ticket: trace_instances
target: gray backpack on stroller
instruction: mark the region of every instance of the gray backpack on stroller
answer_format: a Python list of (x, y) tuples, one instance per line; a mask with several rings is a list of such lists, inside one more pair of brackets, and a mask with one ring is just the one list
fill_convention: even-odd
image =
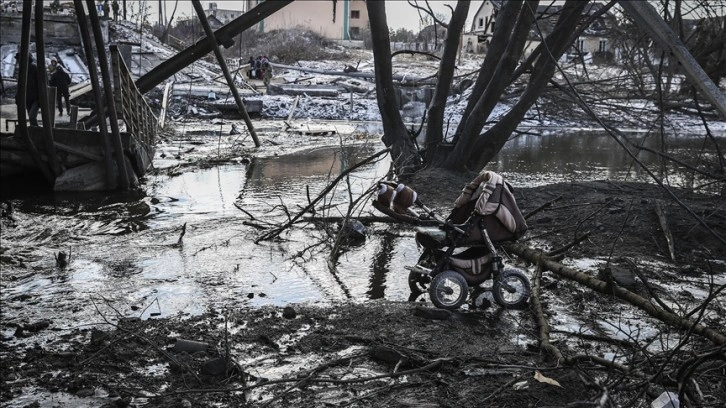
[(471, 227), (469, 239), (475, 241), (483, 239), (481, 229), (486, 229), (491, 241), (511, 241), (519, 239), (527, 230), (527, 224), (516, 202), (511, 185), (505, 181), (501, 175), (490, 171), (483, 171), (473, 180), (464, 187), (459, 197), (455, 200), (454, 209), (449, 217), (450, 221), (456, 224), (461, 224), (465, 222), (472, 216), (480, 216), (480, 221)]

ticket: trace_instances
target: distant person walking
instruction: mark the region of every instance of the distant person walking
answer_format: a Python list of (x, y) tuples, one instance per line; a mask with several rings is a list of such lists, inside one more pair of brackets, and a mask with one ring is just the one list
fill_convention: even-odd
[(56, 87), (57, 90), (56, 95), (57, 101), (56, 101), (59, 112), (59, 116), (63, 116), (63, 100), (65, 100), (66, 112), (70, 114), (70, 101), (69, 86), (71, 82), (70, 76), (61, 65), (60, 66), (55, 58), (51, 60), (52, 70), (49, 81), (49, 85)]
[(263, 74), (263, 82), (266, 87), (269, 86), (271, 78), (272, 78), (272, 67), (267, 57), (263, 56), (261, 60), (261, 67)]
[(119, 5), (117, 0), (113, 0), (112, 5), (112, 9), (113, 13), (114, 21), (118, 22)]

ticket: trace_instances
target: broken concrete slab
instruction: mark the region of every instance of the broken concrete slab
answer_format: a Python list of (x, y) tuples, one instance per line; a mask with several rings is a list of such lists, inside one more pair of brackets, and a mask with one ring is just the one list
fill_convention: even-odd
[(287, 95), (292, 96), (301, 95), (305, 95), (313, 97), (337, 97), (341, 91), (340, 87), (332, 85), (311, 85), (289, 84), (271, 84), (267, 89), (267, 95)]

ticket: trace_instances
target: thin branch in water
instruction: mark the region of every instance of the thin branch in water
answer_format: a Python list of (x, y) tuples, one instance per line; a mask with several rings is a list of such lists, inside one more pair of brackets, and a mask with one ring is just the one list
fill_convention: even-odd
[(312, 208), (314, 207), (317, 202), (325, 198), (325, 197), (337, 184), (341, 180), (348, 174), (360, 167), (376, 160), (390, 152), (390, 149), (385, 149), (363, 160), (355, 165), (344, 171), (319, 194), (318, 197), (309, 204), (302, 210), (288, 221), (288, 222), (272, 231), (264, 234), (255, 240), (255, 244), (263, 240), (268, 240), (276, 237), (295, 223), (300, 218)]

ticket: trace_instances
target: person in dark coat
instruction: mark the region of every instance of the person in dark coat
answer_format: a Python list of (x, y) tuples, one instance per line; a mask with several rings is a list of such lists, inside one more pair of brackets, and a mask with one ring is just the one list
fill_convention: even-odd
[(256, 75), (255, 70), (255, 61), (253, 57), (251, 55), (248, 61), (249, 65), (248, 74), (248, 78), (250, 79), (254, 79)]
[(262, 79), (261, 64), (261, 56), (258, 56), (256, 60), (255, 61), (255, 79)]
[[(39, 111), (39, 93), (37, 67), (33, 59), (32, 55), (29, 55), (29, 63), (27, 73), (26, 96), (26, 107), (28, 114), (31, 127), (32, 126), (39, 126), (37, 119), (38, 109)], [(16, 54), (16, 59), (20, 57), (20, 54)]]
[(56, 103), (59, 110), (59, 116), (63, 116), (63, 107), (62, 103), (64, 98), (66, 107), (66, 112), (70, 114), (70, 103), (69, 86), (71, 82), (70, 76), (58, 62), (54, 58), (51, 62), (51, 74), (48, 85), (56, 87)]

